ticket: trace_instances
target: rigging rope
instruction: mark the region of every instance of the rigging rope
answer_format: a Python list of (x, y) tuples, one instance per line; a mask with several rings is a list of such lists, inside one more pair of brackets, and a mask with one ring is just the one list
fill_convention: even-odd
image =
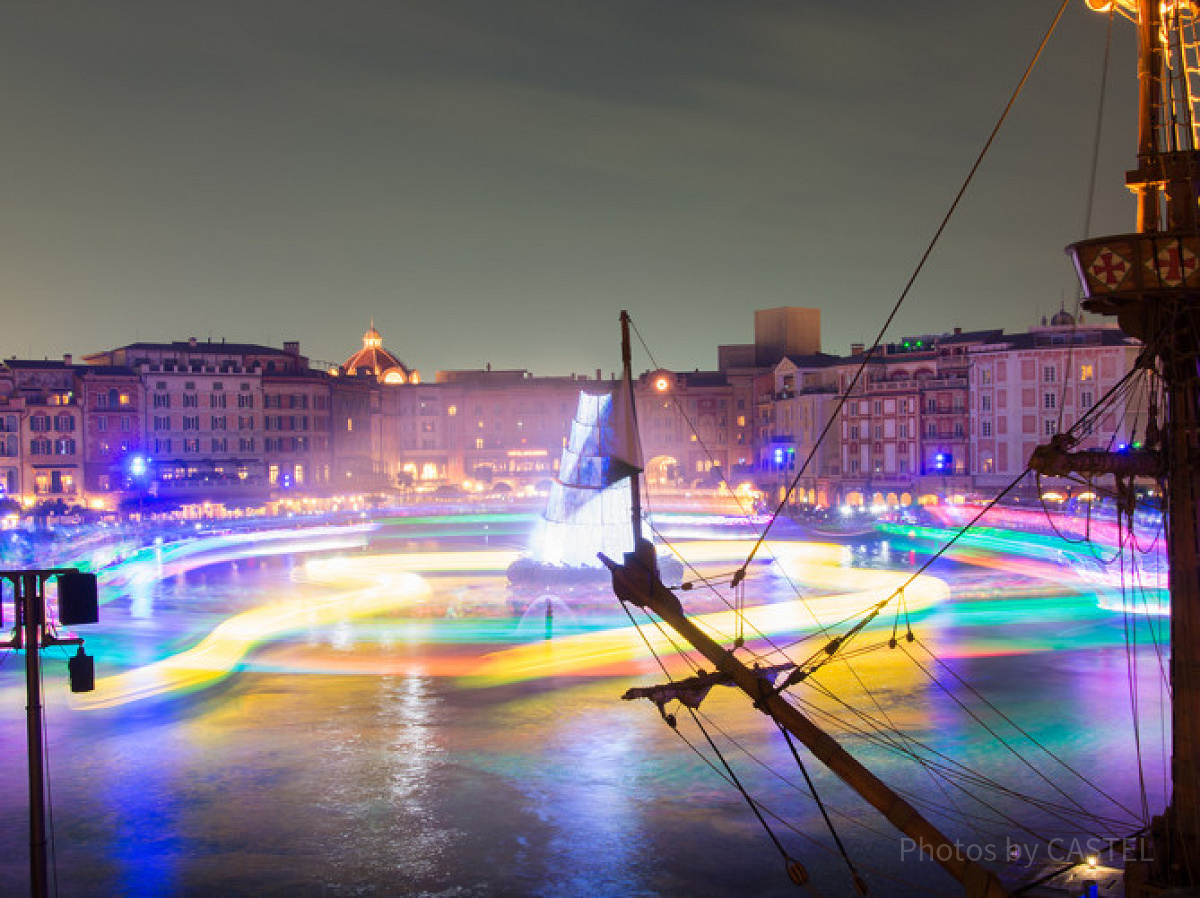
[(862, 361), (831, 413), (829, 418), (763, 531), (740, 570), (742, 577), (764, 542), (774, 522), (782, 512), (817, 450), (828, 434), (853, 390), (881, 345), (885, 335), (896, 317), (954, 214), (1046, 47), (1070, 1), (1063, 0), (1044, 36), (953, 200), (879, 331), (871, 347), (864, 352)]
[(750, 807), (784, 860), (789, 878), (799, 886), (807, 886), (810, 892), (817, 894), (815, 887), (809, 883), (807, 873), (797, 860), (791, 857), (760, 810), (758, 804), (747, 791), (693, 709), (687, 708), (693, 720), (722, 764), (730, 780)]
[(857, 892), (861, 896), (866, 895), (868, 891), (866, 883), (859, 874), (842, 841), (834, 825), (798, 752), (790, 731), (776, 718), (772, 715), (773, 720), (784, 737), (796, 763), (801, 772), (814, 800), (839, 851), (849, 870)]

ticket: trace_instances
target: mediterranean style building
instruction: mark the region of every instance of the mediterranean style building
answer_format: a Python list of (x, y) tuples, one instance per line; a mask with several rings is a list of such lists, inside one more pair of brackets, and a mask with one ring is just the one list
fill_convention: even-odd
[[(30, 506), (47, 500), (116, 510), (122, 501), (173, 506), (205, 502), (255, 507), (273, 499), (368, 494), (527, 494), (547, 491), (555, 476), (580, 395), (610, 392), (615, 383), (602, 375), (535, 376), (526, 370), (441, 370), (429, 381), (388, 350), (373, 323), (342, 366), (313, 367), (294, 341), (276, 347), (220, 341), (139, 342), (73, 360), (7, 360), (0, 368), (0, 494)], [(1112, 325), (1080, 324), (1065, 312), (1022, 335), (996, 330), (925, 335), (838, 357), (821, 352), (819, 311), (783, 307), (755, 312), (755, 343), (720, 346), (717, 371), (648, 370), (634, 384), (648, 482), (657, 490), (753, 486), (777, 501), (795, 479), (794, 503), (804, 505), (903, 505), (996, 491), (1022, 472), (1033, 447), (1072, 425), (1132, 368), (1141, 348)], [(1090, 424), (1082, 448), (1109, 446), (1129, 440), (1137, 410), (1116, 408)]]

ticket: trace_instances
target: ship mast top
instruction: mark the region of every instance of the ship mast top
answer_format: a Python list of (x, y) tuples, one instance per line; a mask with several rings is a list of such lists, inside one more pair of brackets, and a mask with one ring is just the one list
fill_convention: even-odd
[[(618, 416), (622, 413), (630, 419), (625, 422), (625, 427), (632, 429), (632, 438), (637, 440), (636, 419), (636, 411), (633, 400), (630, 329), (630, 317), (626, 309), (620, 312), (621, 336), (622, 378), (614, 400), (620, 405)], [(630, 478), (631, 498), (631, 522), (634, 545), (636, 548), (643, 539), (642, 524), (642, 506), (639, 473), (635, 472)]]
[(1091, 455), (1064, 451), (1068, 440), (1037, 449), (1029, 467), (1046, 474), (1085, 473), (1102, 460), (1120, 478), (1151, 474), (1162, 484), (1171, 602), (1170, 678), (1172, 702), (1172, 792), (1168, 808), (1151, 826), (1152, 862), (1134, 861), (1126, 865), (1126, 895), (1161, 894), (1163, 889), (1200, 887), (1200, 513), (1200, 468), (1192, 462), (1200, 453), (1200, 380), (1196, 363), (1200, 325), (1200, 134), (1197, 128), (1197, 90), (1200, 86), (1200, 9), (1194, 0), (1085, 0), (1091, 8), (1128, 17), (1137, 27), (1139, 96), (1137, 168), (1126, 174), (1126, 184), (1137, 197), (1136, 233), (1089, 238), (1067, 248), (1081, 280), (1084, 309), (1116, 318), (1123, 331), (1145, 343), (1141, 364), (1153, 368), (1165, 397), (1165, 422), (1148, 421), (1143, 458)]

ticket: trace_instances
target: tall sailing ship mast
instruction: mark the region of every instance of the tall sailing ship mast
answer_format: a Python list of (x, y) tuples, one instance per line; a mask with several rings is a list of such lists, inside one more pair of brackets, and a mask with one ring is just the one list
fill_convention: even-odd
[(1122, 330), (1145, 344), (1141, 364), (1158, 376), (1166, 396), (1161, 423), (1151, 406), (1144, 449), (1131, 453), (1073, 453), (1062, 439), (1038, 450), (1029, 466), (1043, 474), (1113, 474), (1119, 491), (1128, 494), (1133, 476), (1154, 476), (1162, 482), (1170, 579), (1172, 728), (1171, 799), (1164, 813), (1153, 821), (1146, 860), (1133, 861), (1126, 869), (1126, 895), (1162, 894), (1161, 888), (1200, 887), (1200, 505), (1200, 216), (1200, 139), (1195, 87), (1200, 75), (1200, 41), (1196, 38), (1200, 8), (1191, 0), (1115, 0), (1086, 0), (1091, 8), (1128, 17), (1137, 28), (1139, 99), (1137, 168), (1127, 173), (1126, 183), (1137, 198), (1137, 233), (1086, 239), (1067, 248), (1081, 280), (1084, 309), (1116, 318)]
[[(1129, 18), (1137, 28), (1139, 95), (1138, 164), (1125, 181), (1137, 198), (1137, 233), (1084, 240), (1067, 248), (1082, 281), (1085, 310), (1117, 318), (1120, 328), (1146, 346), (1140, 363), (1159, 377), (1166, 399), (1161, 413), (1152, 404), (1142, 449), (1117, 453), (1073, 452), (1070, 437), (1057, 437), (1034, 453), (1029, 468), (1045, 475), (1114, 475), (1118, 494), (1131, 502), (1134, 477), (1156, 477), (1163, 489), (1171, 592), (1172, 790), (1170, 803), (1148, 833), (1144, 858), (1127, 863), (1126, 895), (1199, 894), (1200, 880), (1200, 369), (1200, 125), (1193, 83), (1200, 80), (1199, 6), (1191, 0), (1085, 0), (1092, 9)], [(967, 898), (997, 898), (1007, 893), (997, 877), (978, 863), (783, 696), (773, 681), (775, 672), (748, 666), (689, 619), (678, 597), (659, 578), (654, 548), (640, 533), (641, 514), (635, 489), (633, 517), (635, 548), (619, 563), (606, 558), (617, 598), (654, 613), (716, 668), (692, 680), (639, 691), (677, 697), (688, 687), (703, 691), (717, 683), (738, 686), (768, 715), (962, 884)], [(622, 312), (624, 377), (630, 383), (628, 316)], [(827, 648), (831, 656), (838, 650), (837, 639)]]

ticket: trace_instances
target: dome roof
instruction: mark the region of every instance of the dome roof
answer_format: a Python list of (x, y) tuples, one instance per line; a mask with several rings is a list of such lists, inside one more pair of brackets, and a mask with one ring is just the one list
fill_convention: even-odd
[(370, 327), (364, 334), (362, 348), (347, 359), (342, 367), (350, 374), (368, 373), (387, 383), (419, 383), (419, 374), (406, 366), (392, 353), (384, 348), (382, 337), (372, 322)]
[(1076, 324), (1075, 317), (1064, 309), (1060, 309), (1050, 320), (1050, 325), (1058, 327), (1061, 326), (1073, 326)]

